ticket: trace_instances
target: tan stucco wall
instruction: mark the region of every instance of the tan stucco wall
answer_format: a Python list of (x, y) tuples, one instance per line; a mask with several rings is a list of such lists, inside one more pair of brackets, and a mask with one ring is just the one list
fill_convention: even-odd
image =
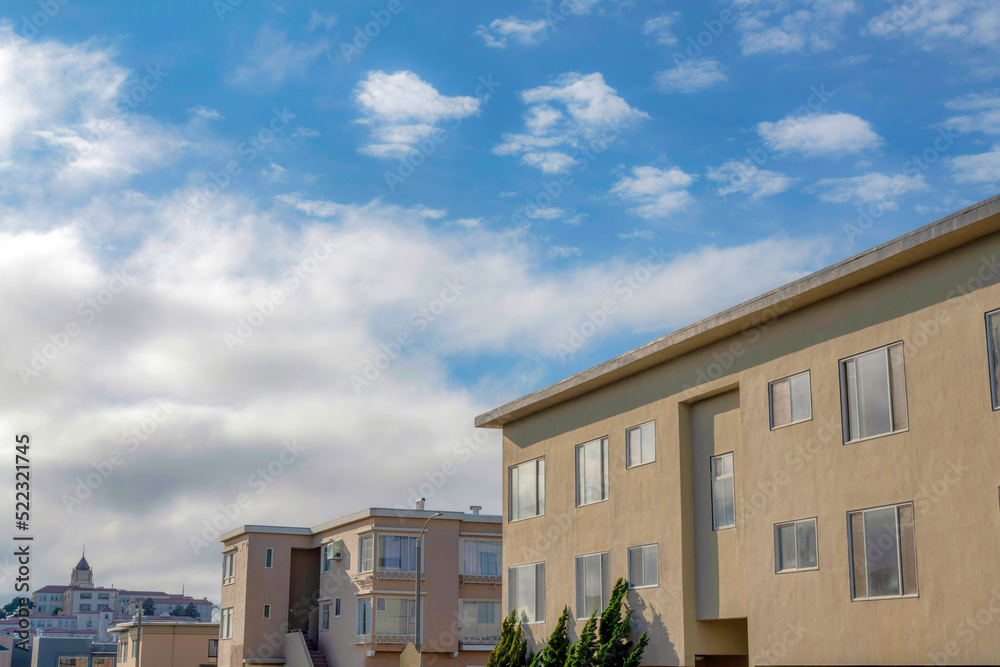
[[(143, 624), (138, 660), (143, 667), (195, 667), (199, 665), (212, 663), (216, 660), (208, 657), (210, 639), (218, 639), (218, 623), (203, 623), (197, 625)], [(117, 659), (117, 664), (123, 667), (135, 666), (137, 661), (132, 656), (132, 647), (138, 635), (138, 628), (133, 624), (122, 626), (114, 634), (118, 634), (118, 641), (122, 642), (127, 637), (129, 644), (127, 656), (123, 659)]]
[[(503, 507), (507, 512), (507, 466), (546, 456), (546, 516), (504, 525), (505, 566), (546, 561), (546, 623), (528, 627), (535, 640), (548, 636), (563, 605), (575, 606), (574, 556), (610, 549), (612, 579), (627, 575), (626, 547), (658, 542), (660, 586), (629, 593), (640, 627), (653, 635), (643, 664), (694, 664), (694, 655), (717, 650), (743, 631), (739, 623), (695, 620), (717, 598), (720, 618), (745, 612), (751, 663), (790, 664), (992, 664), (1000, 662), (1000, 515), (998, 504), (1000, 412), (991, 411), (983, 313), (1000, 308), (1000, 273), (993, 259), (1000, 251), (1000, 235), (995, 234), (959, 248), (504, 426)], [(915, 598), (851, 602), (846, 520), (848, 511), (913, 501), (919, 597)], [(842, 444), (839, 359), (900, 340), (904, 342), (909, 431), (848, 445)], [(713, 413), (710, 398), (725, 391), (738, 407), (712, 417), (732, 446), (715, 441), (715, 452), (735, 451), (737, 528), (715, 535), (719, 565), (701, 560), (712, 548), (710, 507), (704, 507), (709, 465), (698, 437), (700, 412)], [(609, 501), (577, 509), (574, 505), (574, 445), (608, 435), (612, 468)], [(818, 519), (818, 571), (774, 574), (773, 524), (810, 516)], [(771, 381), (810, 369), (813, 420), (774, 431), (769, 430), (767, 385)], [(625, 470), (625, 428), (656, 418), (657, 458), (655, 464)], [(976, 289), (962, 297), (965, 285)]]

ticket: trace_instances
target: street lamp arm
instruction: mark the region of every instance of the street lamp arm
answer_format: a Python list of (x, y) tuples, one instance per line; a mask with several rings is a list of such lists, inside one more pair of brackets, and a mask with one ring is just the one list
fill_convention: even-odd
[(435, 517), (442, 516), (442, 512), (436, 512), (427, 518), (419, 534), (416, 546), (416, 561), (415, 608), (415, 647), (420, 657), (420, 663), (422, 666), (421, 637), (421, 601), (420, 599), (422, 567), (422, 539), (429, 523)]

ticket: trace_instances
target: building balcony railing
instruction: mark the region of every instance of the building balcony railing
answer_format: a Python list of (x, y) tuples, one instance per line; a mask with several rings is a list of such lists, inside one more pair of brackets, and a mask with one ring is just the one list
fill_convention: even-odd
[(474, 584), (485, 584), (502, 585), (502, 575), (464, 574), (460, 574), (460, 583), (463, 584), (467, 583)]
[[(376, 571), (355, 574), (351, 578), (352, 582), (362, 589), (371, 589), (377, 581), (384, 580), (409, 581), (415, 581), (417, 573), (409, 571), (374, 570)], [(421, 573), (421, 581), (427, 581), (426, 573)]]
[(368, 634), (366, 635), (355, 635), (351, 643), (355, 645), (392, 644), (402, 645), (415, 642), (415, 634)]
[(459, 640), (462, 645), (494, 645), (500, 642), (500, 635), (499, 632), (495, 635), (473, 636), (468, 637), (464, 636)]

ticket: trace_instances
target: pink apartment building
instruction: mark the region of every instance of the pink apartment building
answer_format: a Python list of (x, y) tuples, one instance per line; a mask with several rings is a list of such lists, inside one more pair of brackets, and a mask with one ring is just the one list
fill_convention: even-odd
[[(471, 667), (484, 664), (499, 635), (503, 614), (500, 607), (502, 574), (501, 517), (480, 514), (477, 506), (467, 512), (370, 508), (314, 527), (242, 526), (223, 536), (222, 604), (218, 666), (287, 665), (291, 667), (396, 667), (405, 644), (415, 643), (416, 623), (415, 593), (417, 570), (421, 570), (422, 644), (425, 667)], [(424, 525), (422, 552), (423, 567), (417, 568), (417, 543)]]

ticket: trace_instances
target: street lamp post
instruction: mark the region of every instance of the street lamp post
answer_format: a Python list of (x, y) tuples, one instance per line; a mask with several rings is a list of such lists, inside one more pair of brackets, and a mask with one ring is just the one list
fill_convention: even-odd
[(420, 665), (423, 666), (421, 644), (421, 598), (422, 550), (422, 541), (424, 533), (431, 519), (442, 515), (442, 512), (436, 512), (428, 517), (420, 532), (416, 546), (416, 563), (415, 610), (416, 615), (415, 626), (415, 647), (420, 657)]

